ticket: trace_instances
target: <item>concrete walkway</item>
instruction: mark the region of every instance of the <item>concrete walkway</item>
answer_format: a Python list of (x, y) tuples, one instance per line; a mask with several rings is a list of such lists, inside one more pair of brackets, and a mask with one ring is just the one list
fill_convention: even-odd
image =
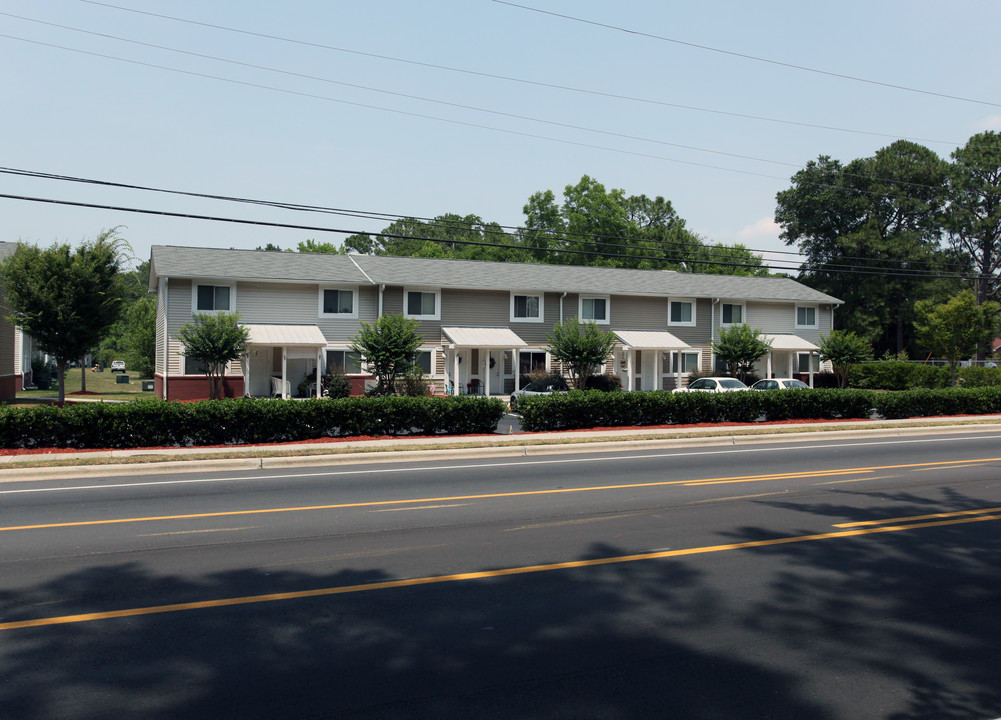
[(507, 431), (490, 435), (386, 438), (241, 446), (81, 451), (55, 449), (44, 454), (0, 455), (0, 483), (88, 475), (120, 475), (330, 465), (365, 462), (396, 462), (484, 457), (521, 456), (563, 453), (628, 451), (638, 449), (720, 446), (768, 442), (806, 442), (859, 437), (898, 437), (906, 435), (944, 435), (979, 431), (1001, 434), (1001, 415), (942, 417), (895, 420), (727, 425), (723, 426), (635, 428), (531, 433), (517, 433), (510, 419)]

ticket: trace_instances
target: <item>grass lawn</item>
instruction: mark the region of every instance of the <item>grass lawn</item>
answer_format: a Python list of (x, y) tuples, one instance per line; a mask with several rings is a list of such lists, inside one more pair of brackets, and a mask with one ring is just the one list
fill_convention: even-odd
[[(117, 383), (121, 373), (112, 373), (107, 368), (102, 372), (93, 372), (86, 369), (86, 386), (88, 397), (112, 400), (127, 400), (155, 397), (153, 392), (142, 392), (142, 381), (133, 373), (126, 373), (129, 377), (129, 383)], [(71, 368), (65, 374), (65, 389), (67, 400), (72, 400), (72, 393), (81, 391), (83, 370), (79, 368)], [(53, 381), (53, 386), (48, 390), (33, 390), (18, 392), (16, 398), (25, 400), (38, 399), (50, 399), (58, 396), (58, 389)]]

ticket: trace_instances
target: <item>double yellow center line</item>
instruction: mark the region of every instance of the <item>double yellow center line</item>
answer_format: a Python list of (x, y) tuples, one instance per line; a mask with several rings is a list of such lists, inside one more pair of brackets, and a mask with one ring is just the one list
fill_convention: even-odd
[(849, 529), (833, 532), (674, 550), (665, 550), (620, 556), (427, 577), (394, 580), (374, 583), (240, 597), (34, 619), (0, 623), (0, 631), (39, 627), (196, 610), (230, 607), (241, 605), (312, 598), (381, 590), (522, 575), (533, 573), (599, 566), (773, 546), (803, 542), (860, 536), (882, 533), (1001, 519), (1001, 507), (840, 524), (835, 526)]

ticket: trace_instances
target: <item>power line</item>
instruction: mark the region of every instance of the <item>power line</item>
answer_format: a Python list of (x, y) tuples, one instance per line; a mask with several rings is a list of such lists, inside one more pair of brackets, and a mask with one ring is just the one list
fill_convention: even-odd
[(540, 9), (503, 0), (492, 0), (492, 2), (528, 11), (633, 35), (753, 61), (841, 79), (952, 100), (995, 107), (1001, 107), (1000, 103), (962, 97), (849, 75), (761, 57), (713, 47), (644, 32), (573, 16)]
[[(473, 70), (356, 50), (276, 35), (252, 31), (146, 11), (90, 0), (80, 0), (85, 3), (106, 8), (219, 30), (227, 32), (314, 48), (456, 73), (588, 95), (737, 118), (831, 131), (898, 139), (900, 135), (810, 123), (675, 103), (528, 79)], [(959, 142), (918, 138), (907, 138), (914, 141), (956, 146)]]
[[(422, 223), (430, 229), (471, 230), (472, 224), (461, 220), (447, 220), (440, 217), (432, 218), (381, 212), (376, 212), (246, 198), (224, 195), (175, 190), (110, 181), (75, 177), (44, 172), (0, 167), (0, 174), (135, 190), (213, 200), (242, 203), (278, 209), (338, 215), (394, 223), (411, 219)], [(649, 250), (651, 245), (666, 252), (670, 247), (689, 251), (692, 245), (682, 242), (638, 238), (626, 236), (577, 233), (560, 230), (533, 230), (493, 223), (500, 229), (499, 233), (487, 227), (483, 229), (484, 236), (497, 235), (508, 237), (507, 229), (512, 235), (524, 237), (527, 233), (548, 236), (555, 239), (570, 238), (579, 243), (610, 248), (635, 249), (637, 241)], [(900, 262), (885, 258), (872, 258), (845, 255), (838, 257), (839, 261), (857, 260), (866, 263), (865, 267), (871, 268), (873, 263)], [(706, 258), (720, 257), (726, 259), (730, 257), (727, 249), (703, 244), (702, 252)], [(743, 248), (753, 254), (789, 255), (796, 257), (805, 257), (800, 252)], [(924, 265), (945, 268), (963, 268), (963, 264), (922, 261), (910, 261), (910, 265)], [(855, 264), (827, 262), (822, 265), (828, 270), (859, 268)], [(608, 242), (615, 240), (626, 240), (627, 244)], [(500, 247), (517, 247), (502, 243)], [(440, 242), (452, 242), (447, 239), (439, 238)], [(401, 236), (418, 239), (411, 235)], [(370, 236), (377, 233), (362, 233)]]
[[(59, 205), (170, 217), (266, 227), (352, 235), (363, 234), (393, 239), (401, 239), (515, 250), (552, 252), (573, 255), (639, 260), (664, 261), (662, 257), (614, 253), (604, 253), (588, 250), (556, 249), (465, 240), (443, 240), (439, 238), (423, 237), (385, 233), (365, 233), (353, 230), (272, 222), (168, 211), (137, 208), (7, 194), (0, 194), (0, 198)], [(876, 275), (884, 277), (907, 277), (917, 279), (970, 279), (971, 275), (909, 272), (891, 272), (859, 269), (833, 271), (837, 274), (860, 275)], [(694, 260), (686, 261), (695, 264), (760, 269), (760, 266), (742, 263)], [(798, 268), (783, 268), (778, 270), (795, 270)], [(813, 268), (814, 272), (824, 272)]]

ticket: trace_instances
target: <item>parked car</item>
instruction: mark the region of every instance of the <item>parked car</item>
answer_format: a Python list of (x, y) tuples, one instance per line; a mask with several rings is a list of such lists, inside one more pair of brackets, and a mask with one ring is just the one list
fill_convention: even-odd
[(546, 378), (548, 379), (531, 382), (521, 389), (514, 392), (510, 398), (510, 406), (512, 411), (516, 409), (518, 398), (526, 396), (546, 395), (558, 392), (569, 392), (569, 387), (564, 379), (560, 378)]
[(750, 389), (755, 390), (796, 389), (809, 389), (809, 385), (799, 380), (790, 378), (774, 378), (772, 379), (763, 379), (756, 382), (752, 385)]
[(749, 389), (744, 383), (734, 378), (724, 377), (704, 377), (696, 380), (688, 386), (684, 388), (674, 388), (673, 393), (690, 392), (714, 392), (718, 393), (723, 392), (744, 391)]
[(115, 360), (111, 362), (111, 372), (113, 373), (117, 372), (126, 373), (126, 365), (125, 361), (121, 360)]

